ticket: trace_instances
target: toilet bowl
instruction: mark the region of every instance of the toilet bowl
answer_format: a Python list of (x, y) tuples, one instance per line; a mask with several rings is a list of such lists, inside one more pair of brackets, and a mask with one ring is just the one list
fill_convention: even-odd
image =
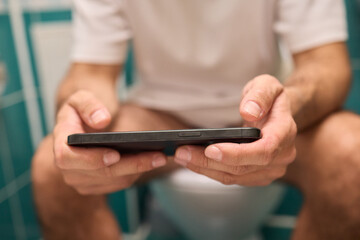
[(224, 239), (228, 240), (237, 239), (253, 239), (263, 222), (265, 221), (268, 214), (272, 212), (282, 198), (285, 187), (278, 183), (274, 183), (268, 186), (262, 187), (243, 187), (235, 185), (228, 186), (224, 185), (205, 176), (197, 174), (186, 169), (181, 169), (166, 177), (153, 181), (150, 186), (155, 199), (159, 204), (164, 212), (182, 232), (191, 239), (198, 240), (213, 240)]

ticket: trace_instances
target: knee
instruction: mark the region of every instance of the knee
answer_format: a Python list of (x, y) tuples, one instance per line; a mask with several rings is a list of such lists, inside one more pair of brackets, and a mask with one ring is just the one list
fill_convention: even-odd
[(360, 162), (360, 137), (360, 118), (358, 115), (348, 112), (343, 111), (343, 112), (334, 113), (328, 117), (322, 122), (315, 127), (299, 135), (297, 139), (297, 146), (300, 157), (304, 156), (307, 159), (316, 159), (316, 161), (326, 164), (330, 158), (334, 159), (338, 159), (337, 163), (341, 164), (354, 161), (358, 163)]
[(338, 159), (340, 164), (345, 165), (344, 167), (347, 167), (350, 172), (354, 171), (358, 171), (360, 173), (360, 132), (360, 116), (349, 112), (342, 112), (337, 114), (333, 114), (325, 123), (323, 127), (324, 137), (328, 137), (331, 141), (325, 146), (326, 150), (330, 152)]
[(308, 197), (312, 198), (311, 195), (317, 199), (312, 199), (322, 204), (318, 208), (325, 207), (330, 211), (336, 212), (352, 222), (360, 222), (360, 205), (358, 204), (360, 199), (360, 190), (359, 192), (360, 183), (360, 117), (355, 114), (347, 112), (341, 112), (328, 117), (318, 128), (313, 137), (313, 142), (317, 149), (317, 154), (312, 160), (312, 164), (308, 164), (316, 167), (310, 167), (312, 183), (308, 186)]

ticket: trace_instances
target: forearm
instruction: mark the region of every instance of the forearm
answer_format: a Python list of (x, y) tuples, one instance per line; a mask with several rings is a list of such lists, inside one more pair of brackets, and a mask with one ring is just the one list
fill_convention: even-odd
[[(117, 101), (116, 94), (116, 81), (117, 77), (121, 70), (121, 65), (100, 65), (79, 63), (75, 63), (71, 65), (71, 66), (66, 76), (60, 85), (58, 90), (56, 99), (57, 109), (74, 93), (80, 90), (87, 90), (91, 92), (103, 102), (107, 106), (112, 106)], [(109, 109), (110, 111), (113, 109)]]
[(285, 83), (285, 92), (290, 100), (291, 110), (299, 131), (306, 129), (330, 113), (341, 107), (347, 95), (350, 85), (351, 71), (345, 44), (341, 43), (334, 43), (306, 52), (298, 54), (294, 56), (295, 66), (295, 70)]

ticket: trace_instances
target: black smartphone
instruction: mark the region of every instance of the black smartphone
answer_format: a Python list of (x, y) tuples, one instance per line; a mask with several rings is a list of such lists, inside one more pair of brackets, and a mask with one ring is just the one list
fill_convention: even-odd
[(240, 143), (249, 143), (258, 140), (261, 136), (261, 131), (256, 128), (221, 128), (217, 129), (193, 129), (171, 130), (149, 131), (119, 132), (86, 133), (82, 134), (73, 134), (68, 136), (68, 145), (72, 146), (87, 147), (106, 147), (115, 149), (122, 153), (136, 153), (146, 151), (162, 151), (168, 155), (173, 155), (177, 147), (183, 145), (197, 145), (206, 146), (215, 143), (225, 142)]

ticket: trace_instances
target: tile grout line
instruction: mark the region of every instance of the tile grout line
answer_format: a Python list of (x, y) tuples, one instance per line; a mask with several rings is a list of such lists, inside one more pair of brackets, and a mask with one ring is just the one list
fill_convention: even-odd
[(23, 91), (22, 90), (18, 90), (6, 95), (0, 96), (1, 97), (0, 104), (0, 109), (2, 109), (7, 108), (22, 102), (24, 101)]
[[(0, 125), (3, 130), (0, 136), (2, 144), (1, 145), (3, 154), (3, 158), (1, 162), (2, 168), (3, 173), (6, 184), (11, 182), (15, 177), (15, 173), (14, 168), (12, 162), (12, 158), (7, 138), (8, 134), (6, 129), (3, 120), (0, 115)], [(26, 239), (26, 230), (23, 216), (21, 210), (22, 209), (20, 200), (19, 195), (13, 194), (9, 199), (10, 210), (13, 222), (14, 234), (16, 239)], [(8, 190), (13, 191), (16, 189), (7, 189)], [(16, 185), (13, 187), (16, 188)], [(9, 195), (9, 193), (6, 194)]]
[(7, 200), (8, 199), (19, 191), (24, 187), (30, 184), (30, 170), (27, 170), (18, 177), (17, 177), (13, 180), (7, 184), (7, 185), (0, 189), (0, 204)]
[[(30, 127), (31, 143), (34, 151), (40, 142), (43, 136), (41, 123), (39, 106), (36, 100), (36, 92), (31, 68), (30, 55), (26, 40), (25, 29), (22, 13), (21, 4), (18, 0), (12, 0), (8, 2), (10, 22), (15, 45), (16, 54), (20, 70), (20, 80), (24, 94), (26, 111)], [(18, 194), (14, 194), (9, 200), (14, 225), (15, 235), (16, 239), (26, 239), (27, 235), (24, 220), (23, 214), (21, 210), (22, 206)], [(8, 163), (12, 170), (12, 175), (16, 175), (15, 174), (11, 158), (8, 158)], [(7, 183), (11, 181), (11, 179), (7, 179)], [(14, 179), (17, 176), (13, 176)]]
[(43, 137), (40, 116), (40, 111), (36, 98), (37, 94), (35, 89), (33, 76), (31, 68), (30, 57), (28, 46), (26, 42), (25, 29), (21, 10), (21, 6), (19, 0), (10, 0), (9, 3), (9, 12), (12, 32), (13, 32), (15, 44), (17, 58), (19, 63), (21, 84), (22, 86), (25, 100), (25, 104), (29, 121), (32, 144), (34, 151), (40, 142)]

